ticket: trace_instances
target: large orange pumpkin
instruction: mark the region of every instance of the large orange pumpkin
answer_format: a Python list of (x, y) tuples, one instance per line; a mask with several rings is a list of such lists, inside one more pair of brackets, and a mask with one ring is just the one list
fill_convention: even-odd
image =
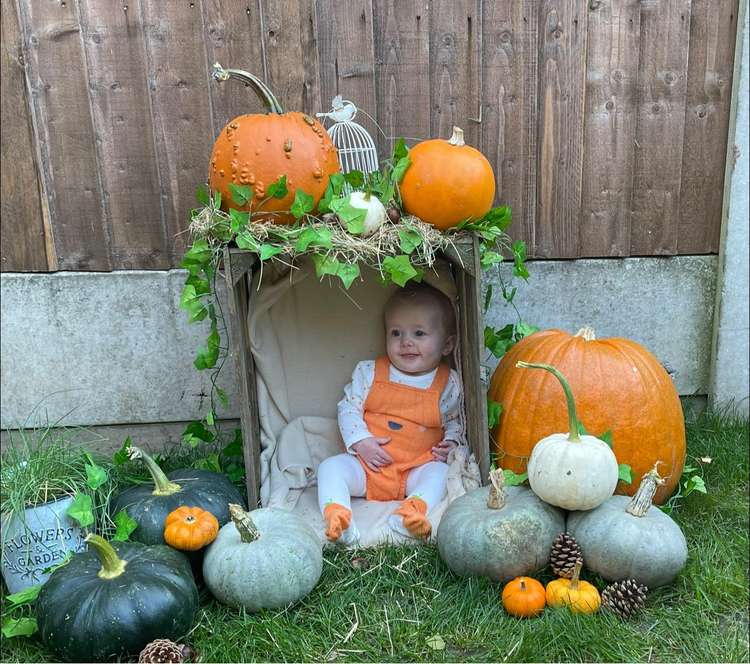
[(662, 504), (678, 484), (685, 461), (685, 426), (680, 400), (670, 377), (654, 356), (640, 344), (624, 338), (596, 339), (592, 329), (584, 328), (574, 335), (558, 330), (544, 330), (525, 338), (510, 349), (493, 373), (488, 397), (503, 406), (500, 422), (491, 433), (499, 464), (518, 473), (524, 472), (533, 446), (544, 437), (557, 432), (567, 431), (568, 424), (565, 398), (555, 378), (546, 372), (534, 372), (516, 368), (516, 361), (554, 363), (568, 378), (575, 397), (579, 419), (589, 433), (600, 436), (608, 430), (612, 432), (613, 451), (619, 463), (629, 464), (632, 469), (632, 484), (619, 483), (616, 492), (632, 495), (638, 487), (641, 476), (649, 472), (657, 461), (662, 461), (666, 483), (657, 490), (654, 503)]
[[(239, 79), (255, 91), (268, 109), (268, 114), (247, 114), (232, 119), (223, 129), (215, 141), (210, 159), (209, 184), (211, 190), (221, 192), (223, 209), (233, 208), (273, 213), (260, 217), (265, 220), (270, 219), (278, 223), (291, 223), (295, 218), (289, 213), (297, 188), (312, 195), (316, 206), (326, 189), (330, 175), (340, 170), (336, 149), (327, 133), (319, 121), (301, 112), (284, 112), (270, 89), (257, 77), (241, 70), (225, 69), (215, 65), (214, 76), (220, 81), (231, 77)], [(233, 201), (229, 183), (250, 186), (255, 194), (250, 204), (238, 205)], [(289, 192), (283, 199), (267, 198), (267, 187), (285, 174)]]
[(454, 126), (451, 140), (433, 139), (416, 144), (409, 152), (410, 163), (399, 186), (404, 210), (443, 230), (451, 227), (468, 218), (479, 219), (491, 209), (495, 194), (495, 177), (491, 164), (478, 150), (465, 144), (462, 130)]

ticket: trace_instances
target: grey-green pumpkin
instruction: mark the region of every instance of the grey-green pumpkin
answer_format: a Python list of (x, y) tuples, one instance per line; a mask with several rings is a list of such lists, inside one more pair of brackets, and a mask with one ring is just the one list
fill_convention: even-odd
[(489, 475), (493, 486), (476, 489), (454, 500), (442, 516), (437, 533), (437, 542), (440, 556), (452, 571), (461, 576), (486, 576), (499, 582), (532, 573), (544, 567), (549, 561), (549, 556), (553, 540), (565, 530), (565, 519), (561, 510), (545, 503), (526, 487), (503, 487), (502, 470), (496, 470)]
[(614, 496), (595, 509), (583, 512), (573, 512), (568, 515), (567, 528), (580, 545), (586, 566), (607, 580), (614, 581), (631, 578), (651, 589), (672, 582), (685, 565), (688, 553), (686, 540), (679, 526), (665, 513), (651, 504), (656, 488), (665, 481), (659, 476), (656, 465), (653, 470), (643, 476), (639, 489), (632, 498), (625, 496)]
[(266, 608), (281, 608), (306, 596), (318, 582), (322, 572), (322, 542), (317, 533), (299, 517), (285, 510), (264, 507), (247, 513), (238, 505), (229, 505), (231, 521), (222, 527), (216, 539), (207, 549), (203, 563), (204, 582), (217, 600), (230, 606), (253, 612)]

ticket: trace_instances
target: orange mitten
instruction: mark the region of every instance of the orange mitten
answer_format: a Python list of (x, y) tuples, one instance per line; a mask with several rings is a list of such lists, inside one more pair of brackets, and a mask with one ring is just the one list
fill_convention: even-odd
[(341, 536), (343, 531), (349, 527), (352, 516), (351, 510), (337, 503), (329, 503), (324, 509), (323, 514), (326, 524), (326, 535), (329, 540), (334, 541), (338, 540)]
[(412, 536), (416, 538), (429, 538), (432, 526), (426, 516), (427, 510), (427, 504), (422, 499), (415, 497), (411, 497), (406, 499), (394, 513), (396, 515), (402, 516), (403, 524)]

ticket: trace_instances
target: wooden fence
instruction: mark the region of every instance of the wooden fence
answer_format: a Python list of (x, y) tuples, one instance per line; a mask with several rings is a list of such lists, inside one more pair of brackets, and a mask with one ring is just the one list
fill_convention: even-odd
[(432, 136), (448, 137), (454, 123), (464, 128), (469, 143), (480, 148), (495, 166), (500, 201), (513, 206), (512, 236), (526, 240), (532, 256), (550, 258), (714, 253), (718, 249), (738, 0), (300, 0), (2, 0), (2, 270), (10, 271), (161, 269), (177, 266), (187, 242), (186, 228), (196, 186), (205, 181), (212, 139), (232, 116), (262, 110), (259, 102), (235, 82), (217, 86), (208, 75), (213, 62), (262, 74), (288, 110), (327, 111), (332, 97), (339, 92), (373, 117), (362, 122), (376, 138), (382, 159), (390, 150), (394, 137), (406, 136), (409, 143)]

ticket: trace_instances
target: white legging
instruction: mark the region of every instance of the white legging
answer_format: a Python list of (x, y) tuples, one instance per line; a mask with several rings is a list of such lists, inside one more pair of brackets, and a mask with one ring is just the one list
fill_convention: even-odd
[[(366, 495), (366, 475), (360, 463), (352, 454), (340, 454), (323, 460), (318, 469), (318, 496), (321, 513), (327, 504), (334, 502), (351, 509), (351, 497), (361, 497)], [(427, 505), (429, 510), (435, 507), (442, 499), (446, 492), (446, 479), (448, 466), (445, 462), (430, 461), (409, 471), (406, 484), (406, 495), (420, 497)]]

